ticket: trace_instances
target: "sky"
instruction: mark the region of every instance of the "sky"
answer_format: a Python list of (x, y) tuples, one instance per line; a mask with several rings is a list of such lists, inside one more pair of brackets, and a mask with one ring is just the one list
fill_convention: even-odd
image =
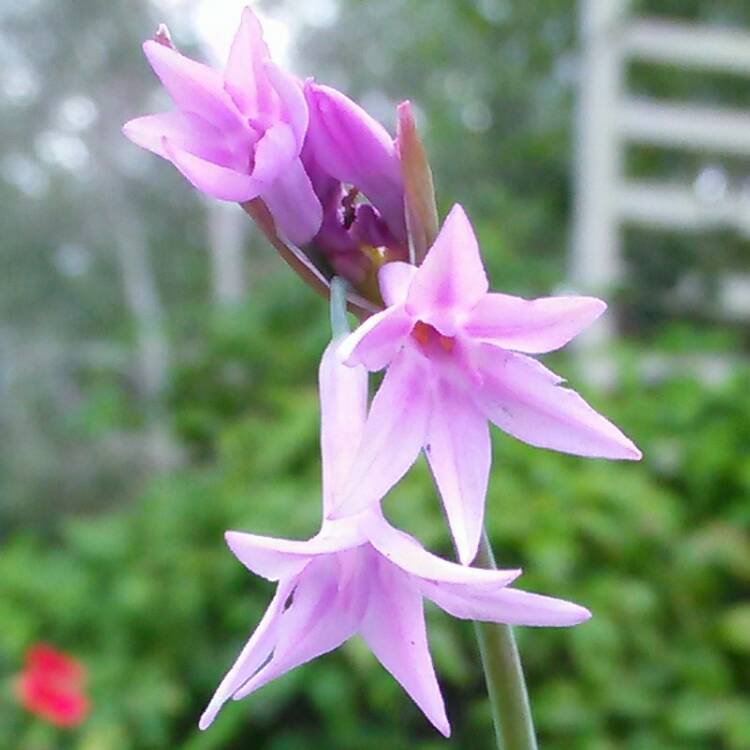
[[(192, 13), (193, 23), (197, 33), (204, 42), (208, 51), (219, 61), (223, 63), (227, 58), (229, 49), (243, 9), (248, 4), (247, 0), (199, 0), (193, 3), (194, 7)], [(260, 11), (257, 7), (253, 7), (263, 26), (264, 37), (272, 57), (281, 67), (288, 67), (290, 63), (290, 45), (292, 30), (287, 21), (281, 19), (278, 15)]]
[(222, 64), (226, 61), (231, 42), (238, 25), (243, 8), (247, 5), (251, 6), (260, 19), (264, 29), (264, 37), (275, 62), (294, 72), (294, 57), (292, 53), (292, 44), (296, 26), (301, 23), (320, 26), (330, 24), (336, 19), (336, 0), (301, 0), (296, 4), (292, 13), (288, 7), (269, 11), (260, 9), (254, 0), (153, 0), (156, 7), (163, 9), (166, 15), (165, 21), (175, 32), (179, 32), (178, 26), (186, 14), (192, 30), (204, 44), (207, 53), (215, 64)]

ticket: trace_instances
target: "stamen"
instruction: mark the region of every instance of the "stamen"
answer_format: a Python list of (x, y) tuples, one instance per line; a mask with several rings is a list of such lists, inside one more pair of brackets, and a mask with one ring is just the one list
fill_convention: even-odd
[(342, 199), (341, 203), (343, 210), (343, 221), (345, 229), (349, 229), (352, 225), (356, 217), (356, 201), (360, 192), (358, 188), (352, 187)]
[(440, 335), (438, 339), (439, 345), (444, 351), (449, 353), (453, 351), (455, 344), (454, 338)]
[(421, 347), (426, 348), (431, 345), (436, 345), (446, 353), (452, 353), (455, 346), (455, 338), (442, 335), (432, 326), (420, 321), (415, 324), (411, 334)]
[(412, 331), (412, 335), (422, 347), (427, 346), (427, 345), (431, 337), (432, 327), (420, 321), (418, 321), (415, 325)]

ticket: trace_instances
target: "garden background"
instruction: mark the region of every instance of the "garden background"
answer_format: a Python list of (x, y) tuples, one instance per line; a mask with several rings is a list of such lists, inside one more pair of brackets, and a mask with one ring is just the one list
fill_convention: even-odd
[[(229, 704), (209, 732), (199, 733), (196, 719), (270, 598), (271, 585), (248, 574), (223, 545), (228, 527), (301, 539), (317, 530), (320, 510), (316, 366), (328, 335), (326, 306), (282, 264), (237, 207), (212, 208), (167, 164), (129, 144), (119, 132), (124, 120), (159, 108), (164, 101), (139, 44), (164, 19), (181, 49), (204, 59), (209, 53), (200, 25), (233, 31), (241, 3), (177, 0), (0, 0), (0, 691), (0, 748), (12, 750), (424, 749), (448, 747), (363, 646), (356, 641), (302, 668), (245, 701)], [(524, 568), (523, 587), (575, 600), (593, 610), (593, 620), (572, 630), (518, 630), (541, 746), (547, 750), (748, 750), (750, 744), (750, 382), (748, 320), (725, 315), (719, 299), (722, 278), (745, 279), (750, 271), (750, 239), (729, 231), (691, 234), (626, 231), (626, 274), (608, 296), (619, 334), (608, 354), (618, 374), (606, 389), (589, 376), (586, 357), (568, 353), (545, 358), (642, 447), (645, 459), (636, 465), (584, 460), (529, 448), (494, 430), (495, 461), (488, 502), (488, 529), (502, 566)], [(353, 95), (393, 132), (395, 102), (413, 99), (433, 164), (441, 211), (462, 202), (476, 225), (494, 288), (533, 297), (570, 288), (567, 277), (573, 210), (575, 96), (580, 67), (577, 9), (573, 0), (408, 0), (261, 3), (276, 42), (285, 43), (291, 67)], [(429, 610), (430, 639), (454, 730), (452, 748), (490, 748), (492, 731), (471, 625)], [(56, 730), (19, 708), (13, 686), (29, 645), (47, 641), (83, 660), (93, 711), (76, 730)], [(632, 66), (627, 73), (633, 91), (750, 108), (750, 82), (736, 77)], [(450, 545), (426, 468), (421, 461), (386, 501), (386, 513), (437, 552), (450, 555)], [(628, 174), (693, 176), (708, 166), (749, 181), (750, 162), (642, 148), (628, 152)], [(750, 29), (747, 0), (642, 0), (635, 11)], [(645, 368), (656, 355), (670, 367)]]

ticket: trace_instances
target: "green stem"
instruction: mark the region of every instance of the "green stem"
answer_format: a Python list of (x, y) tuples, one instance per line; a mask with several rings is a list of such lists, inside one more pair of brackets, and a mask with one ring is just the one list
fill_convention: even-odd
[(347, 316), (347, 283), (342, 277), (334, 277), (330, 283), (330, 320), (333, 339), (341, 338), (350, 333), (350, 328)]
[[(537, 744), (523, 671), (512, 628), (507, 625), (475, 622), (475, 629), (492, 712), (498, 750), (537, 750)], [(484, 533), (477, 558), (478, 566), (496, 569), (494, 556), (488, 538)]]

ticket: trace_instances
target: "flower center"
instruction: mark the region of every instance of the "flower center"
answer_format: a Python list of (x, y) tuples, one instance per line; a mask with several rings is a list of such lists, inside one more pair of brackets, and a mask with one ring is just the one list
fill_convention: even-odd
[(418, 321), (412, 330), (412, 336), (417, 342), (423, 350), (428, 351), (438, 346), (443, 352), (450, 353), (453, 351), (455, 344), (455, 338), (444, 336), (432, 326), (423, 322)]

